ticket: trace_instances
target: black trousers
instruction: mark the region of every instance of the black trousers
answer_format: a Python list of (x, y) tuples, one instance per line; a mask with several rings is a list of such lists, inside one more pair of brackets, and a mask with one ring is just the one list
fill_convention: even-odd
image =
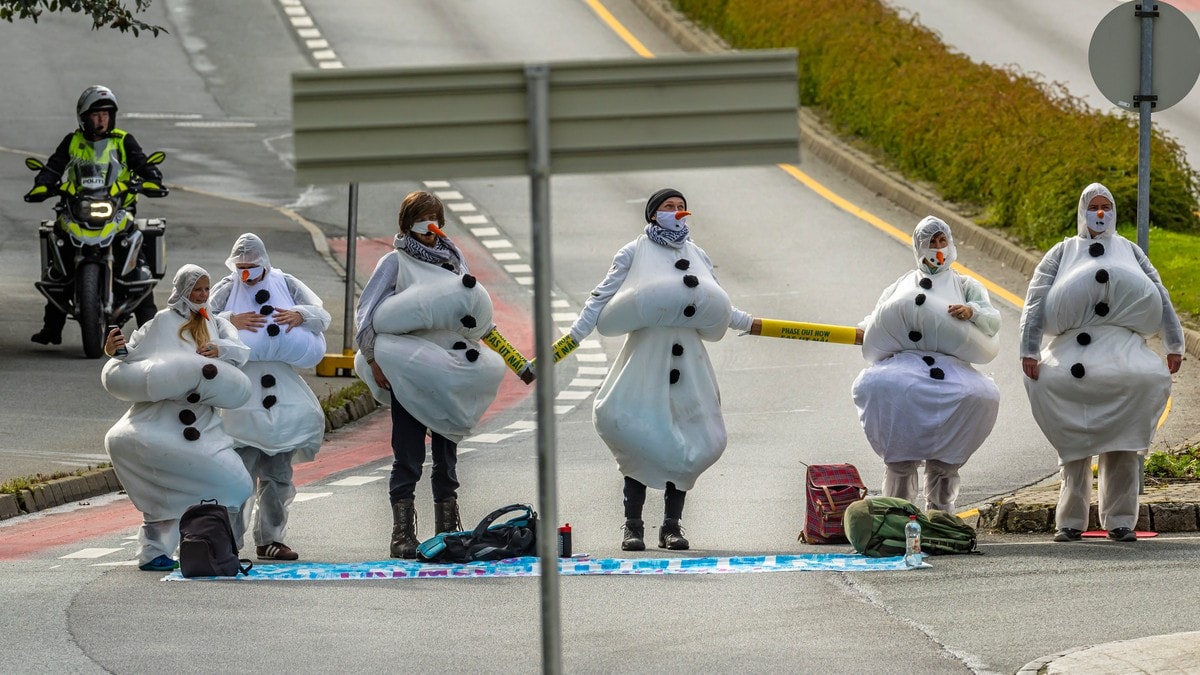
[(389, 486), (389, 497), (392, 504), (414, 497), (415, 488), (422, 474), (422, 469), (426, 454), (425, 449), (426, 432), (430, 433), (432, 461), (431, 484), (434, 501), (438, 502), (457, 497), (458, 481), (456, 472), (457, 456), (457, 444), (436, 433), (430, 431), (410, 414), (391, 393), (392, 438), (391, 443), (394, 456)]
[[(624, 511), (626, 519), (640, 520), (646, 496), (647, 486), (633, 478), (624, 476), (623, 499)], [(677, 490), (673, 482), (667, 482), (664, 494), (664, 519), (681, 519), (686, 497), (686, 491)]]

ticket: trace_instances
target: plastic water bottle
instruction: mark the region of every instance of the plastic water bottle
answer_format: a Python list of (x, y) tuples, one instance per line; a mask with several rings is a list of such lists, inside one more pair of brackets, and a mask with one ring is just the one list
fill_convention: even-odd
[(911, 568), (920, 567), (922, 563), (921, 544), (921, 528), (916, 515), (910, 515), (909, 521), (905, 526), (905, 550), (904, 561), (906, 566)]

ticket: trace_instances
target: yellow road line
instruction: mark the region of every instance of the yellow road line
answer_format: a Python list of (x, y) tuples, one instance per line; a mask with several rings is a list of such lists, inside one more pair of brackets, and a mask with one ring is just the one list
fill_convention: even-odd
[(623, 40), (640, 56), (653, 59), (655, 55), (615, 18), (599, 0), (585, 0), (586, 4), (592, 9), (605, 24)]

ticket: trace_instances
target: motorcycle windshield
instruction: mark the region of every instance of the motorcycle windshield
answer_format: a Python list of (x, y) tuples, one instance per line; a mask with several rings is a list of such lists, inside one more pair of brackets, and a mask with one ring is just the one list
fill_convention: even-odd
[(93, 143), (91, 157), (85, 158), (77, 157), (72, 159), (64, 173), (64, 177), (71, 187), (67, 189), (66, 207), (61, 214), (61, 225), (78, 244), (107, 245), (115, 235), (124, 229), (130, 217), (121, 203), (122, 188), (117, 184), (123, 171), (116, 142), (111, 139), (103, 139)]

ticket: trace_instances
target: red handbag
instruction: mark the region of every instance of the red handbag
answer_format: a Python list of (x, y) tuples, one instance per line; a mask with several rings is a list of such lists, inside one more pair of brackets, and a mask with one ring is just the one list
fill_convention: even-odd
[(808, 465), (805, 484), (806, 504), (805, 525), (798, 538), (808, 544), (849, 543), (844, 533), (843, 514), (849, 505), (865, 497), (867, 491), (856, 468), (850, 464)]

